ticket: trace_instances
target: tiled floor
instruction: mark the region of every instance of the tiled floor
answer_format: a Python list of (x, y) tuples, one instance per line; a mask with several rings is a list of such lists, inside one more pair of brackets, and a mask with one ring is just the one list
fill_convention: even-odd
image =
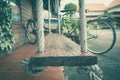
[(30, 76), (25, 72), (24, 71), (20, 66), (21, 62), (24, 58), (27, 58), (33, 55), (34, 53), (35, 55), (36, 47), (37, 46), (30, 45), (26, 44), (28, 45), (25, 45), (17, 49), (13, 52), (13, 54), (5, 56), (6, 57), (0, 58), (0, 80), (63, 80), (63, 75), (61, 67), (49, 67), (45, 68), (43, 72), (38, 76), (32, 77), (34, 76)]

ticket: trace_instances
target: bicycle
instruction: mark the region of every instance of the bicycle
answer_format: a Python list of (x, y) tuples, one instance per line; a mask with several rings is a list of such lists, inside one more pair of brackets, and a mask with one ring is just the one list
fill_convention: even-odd
[[(116, 33), (114, 28), (112, 28), (114, 27), (110, 25), (106, 20), (107, 19), (102, 19), (96, 18), (98, 19), (95, 19), (87, 21), (87, 45), (88, 49), (87, 47), (88, 51), (89, 51), (96, 54), (102, 54), (106, 53), (111, 50), (114, 46), (116, 41)], [(65, 25), (65, 21), (63, 20), (66, 20), (67, 19), (61, 19), (64, 21), (62, 21), (63, 25)], [(77, 27), (76, 26), (72, 32), (75, 31), (75, 28), (77, 31)], [(81, 42), (77, 40), (76, 40), (76, 42)], [(68, 19), (67, 20), (70, 20), (70, 18), (66, 18)], [(70, 32), (69, 30), (68, 32)]]
[[(34, 19), (29, 18), (31, 19), (27, 20), (27, 22), (26, 27), (27, 25), (26, 29), (26, 33), (27, 39), (30, 44), (35, 44), (37, 42), (38, 36), (37, 31), (37, 27), (36, 20)], [(44, 31), (45, 35), (47, 35), (49, 31), (49, 29), (45, 27), (44, 26)]]
[(30, 18), (27, 22), (27, 30), (26, 28), (27, 33), (26, 33), (27, 35), (27, 39), (30, 44), (35, 44), (36, 43), (38, 38), (37, 29), (36, 21), (35, 20)]

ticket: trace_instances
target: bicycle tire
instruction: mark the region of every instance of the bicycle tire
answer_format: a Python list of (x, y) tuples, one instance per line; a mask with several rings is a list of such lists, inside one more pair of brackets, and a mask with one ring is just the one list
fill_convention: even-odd
[(29, 21), (28, 19), (27, 26), (27, 39), (30, 44), (35, 44), (36, 43), (38, 38), (37, 33), (36, 24), (35, 20), (30, 19)]
[[(91, 40), (91, 43), (88, 38), (87, 43), (88, 51), (89, 51), (95, 54), (104, 54), (111, 50), (114, 46), (116, 41), (116, 33), (114, 28), (109, 24), (108, 23), (108, 22), (104, 20), (100, 20), (96, 19), (97, 20), (92, 20), (87, 22), (87, 25), (91, 25), (91, 23), (93, 28), (95, 27), (94, 23), (95, 24), (96, 22), (97, 26), (99, 23), (100, 28), (97, 30), (96, 28), (97, 33), (98, 31), (102, 31), (102, 33), (100, 33), (101, 40), (100, 41), (100, 37), (97, 43), (97, 39), (95, 42), (95, 39)], [(89, 27), (91, 26), (86, 26)], [(105, 39), (102, 39), (103, 38)], [(94, 25), (94, 27), (93, 26)]]

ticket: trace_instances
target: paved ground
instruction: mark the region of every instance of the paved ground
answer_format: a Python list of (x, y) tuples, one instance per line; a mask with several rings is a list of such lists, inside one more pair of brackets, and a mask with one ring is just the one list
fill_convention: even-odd
[(117, 36), (117, 40), (115, 45), (113, 49), (107, 53), (103, 55), (97, 57), (99, 58), (98, 65), (100, 66), (104, 73), (104, 79), (102, 80), (120, 80), (120, 30), (116, 30)]

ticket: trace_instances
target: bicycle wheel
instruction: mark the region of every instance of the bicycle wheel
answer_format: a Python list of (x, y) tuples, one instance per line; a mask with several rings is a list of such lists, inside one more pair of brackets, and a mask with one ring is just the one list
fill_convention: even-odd
[(27, 28), (27, 38), (29, 43), (34, 44), (37, 42), (37, 38), (38, 38), (37, 34), (36, 23), (35, 21), (30, 19), (29, 21), (28, 19)]
[(112, 49), (116, 41), (116, 33), (113, 27), (109, 24), (103, 20), (91, 20), (93, 21), (88, 21), (87, 24), (87, 43), (88, 51), (93, 52), (91, 53), (102, 54), (106, 53)]

